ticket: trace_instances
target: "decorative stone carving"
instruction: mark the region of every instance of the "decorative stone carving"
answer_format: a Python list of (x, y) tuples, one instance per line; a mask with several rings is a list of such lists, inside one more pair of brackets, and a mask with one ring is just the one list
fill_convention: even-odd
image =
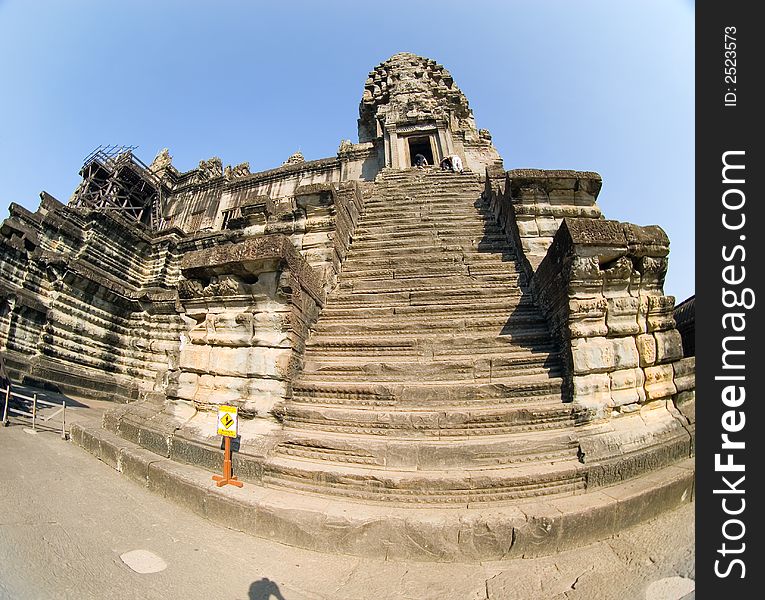
[(158, 153), (154, 159), (149, 167), (152, 172), (156, 174), (159, 174), (166, 169), (172, 166), (172, 156), (170, 156), (168, 148), (164, 148)]
[(223, 168), (221, 159), (217, 157), (213, 157), (207, 160), (200, 160), (197, 172), (197, 181), (202, 182), (224, 176), (223, 175)]
[(293, 165), (303, 163), (306, 161), (301, 151), (298, 150), (289, 157), (282, 165)]
[(244, 162), (232, 167), (231, 165), (227, 165), (224, 171), (224, 177), (228, 180), (238, 179), (246, 176), (250, 175), (249, 162)]

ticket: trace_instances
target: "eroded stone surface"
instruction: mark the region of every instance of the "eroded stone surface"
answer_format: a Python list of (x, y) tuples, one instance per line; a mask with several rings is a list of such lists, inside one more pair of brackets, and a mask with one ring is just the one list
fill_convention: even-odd
[[(685, 356), (673, 315), (674, 298), (663, 294), (670, 242), (660, 228), (605, 220), (596, 202), (602, 183), (597, 172), (525, 169), (505, 171), (487, 130), (478, 130), (466, 99), (446, 69), (431, 60), (401, 52), (376, 67), (365, 84), (359, 115), (359, 144), (343, 140), (335, 157), (307, 161), (299, 152), (274, 169), (252, 174), (246, 162), (227, 167), (215, 156), (185, 174), (174, 168), (169, 151), (162, 151), (148, 167), (128, 150), (93, 155), (82, 170), (83, 180), (67, 206), (45, 194), (35, 214), (14, 205), (0, 232), (0, 342), (13, 377), (38, 379), (81, 393), (137, 402), (104, 418), (105, 429), (162, 458), (217, 469), (222, 460), (214, 410), (222, 403), (238, 406), (242, 418), (234, 463), (243, 480), (287, 495), (416, 507), (423, 515), (393, 526), (404, 553), (433, 553), (437, 560), (503, 554), (512, 546), (533, 555), (538, 544), (553, 549), (580, 535), (562, 526), (561, 511), (539, 497), (590, 497), (625, 479), (635, 481), (635, 515), (649, 514), (640, 497), (671, 505), (647, 476), (687, 458), (693, 449), (695, 363)], [(141, 453), (112, 451), (96, 435), (83, 435), (83, 445), (124, 471), (170, 495), (172, 469), (143, 460)], [(300, 541), (316, 540), (317, 504), (294, 496), (290, 511), (267, 515), (259, 534)], [(438, 514), (426, 512), (435, 507), (487, 507), (447, 533)], [(350, 536), (370, 536), (391, 526), (384, 515), (363, 525), (336, 514), (338, 532), (347, 526)], [(465, 173), (411, 168), (414, 153), (424, 153), (436, 165), (445, 156), (461, 157)], [(510, 504), (527, 518), (496, 518), (490, 507)], [(615, 507), (613, 527), (631, 515)]]

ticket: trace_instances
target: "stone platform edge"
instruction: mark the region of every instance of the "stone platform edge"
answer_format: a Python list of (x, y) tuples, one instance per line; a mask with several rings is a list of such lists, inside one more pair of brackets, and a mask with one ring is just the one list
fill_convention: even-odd
[(597, 541), (691, 501), (694, 495), (694, 460), (690, 458), (631, 480), (584, 494), (500, 505), (412, 508), (360, 503), (245, 484), (243, 488), (217, 488), (211, 480), (212, 472), (164, 458), (95, 425), (72, 424), (71, 439), (78, 445), (117, 471), (170, 501), (224, 527), (289, 545), (322, 552), (409, 561), (472, 562), (543, 556)]

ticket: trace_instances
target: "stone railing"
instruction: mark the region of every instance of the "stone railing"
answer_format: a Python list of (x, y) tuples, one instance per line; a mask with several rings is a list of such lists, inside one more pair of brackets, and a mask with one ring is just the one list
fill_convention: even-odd
[(546, 256), (532, 276), (531, 287), (534, 296), (547, 316), (561, 347), (565, 365), (565, 398), (591, 410), (593, 417), (609, 416), (609, 411), (628, 412), (647, 402), (672, 399), (679, 390), (689, 390), (689, 370), (683, 359), (681, 340), (672, 315), (675, 298), (662, 294), (670, 241), (658, 226), (643, 227), (612, 221), (589, 219), (565, 219), (555, 236)]
[(505, 172), (497, 169), (488, 169), (486, 175), (486, 188), (484, 195), (489, 201), (492, 212), (512, 243), (519, 251), (519, 259), (527, 277), (532, 275), (544, 258), (563, 219), (573, 217), (599, 219), (603, 217), (596, 201), (602, 185), (601, 177), (597, 173), (566, 170), (517, 169)]
[(363, 196), (358, 182), (347, 182), (339, 184), (323, 183), (299, 186), (291, 198), (275, 200), (267, 196), (256, 196), (238, 208), (238, 215), (228, 221), (228, 229), (241, 229), (246, 235), (269, 234), (281, 234), (287, 236), (311, 266), (317, 270), (323, 287), (327, 292), (335, 286), (363, 208)]
[(274, 404), (289, 396), (293, 378), (302, 367), (302, 357), (310, 327), (316, 320), (324, 301), (320, 278), (285, 235), (268, 235), (224, 244), (188, 253), (181, 259), (181, 269), (184, 276), (179, 285), (181, 316), (188, 326), (181, 342), (178, 371), (172, 374), (167, 397), (191, 402), (196, 409), (213, 410), (220, 404), (238, 405), (244, 416), (267, 416)]

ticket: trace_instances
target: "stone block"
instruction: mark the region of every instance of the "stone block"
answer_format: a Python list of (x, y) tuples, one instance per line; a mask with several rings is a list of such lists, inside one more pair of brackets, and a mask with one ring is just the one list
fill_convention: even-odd
[(588, 318), (569, 323), (569, 331), (571, 338), (580, 338), (605, 337), (608, 331), (608, 326), (607, 328), (605, 317), (599, 318)]
[(580, 374), (606, 372), (611, 370), (637, 367), (639, 363), (637, 349), (634, 338), (630, 337), (618, 338), (601, 338), (577, 339), (572, 340), (571, 347), (575, 373)]
[(637, 334), (641, 330), (638, 324), (637, 319), (639, 307), (639, 299), (629, 296), (621, 296), (608, 298), (608, 306), (606, 320), (609, 336), (618, 337)]
[(197, 394), (200, 376), (195, 373), (181, 373), (178, 378), (178, 384), (175, 393), (176, 397), (187, 400), (193, 400)]
[(141, 417), (137, 417), (131, 415), (127, 415), (120, 419), (117, 434), (124, 439), (135, 444), (138, 444)]
[(81, 447), (97, 458), (100, 458), (101, 452), (101, 439), (93, 430), (87, 429), (82, 430), (81, 443)]
[(522, 238), (522, 244), (527, 254), (535, 254), (542, 257), (546, 254), (551, 242), (551, 239), (543, 238)]
[(251, 313), (238, 310), (231, 311), (223, 309), (221, 312), (213, 313), (207, 315), (205, 340), (208, 345), (229, 346), (249, 346), (253, 337), (254, 318)]
[(579, 547), (594, 540), (598, 540), (608, 537), (618, 530), (621, 526), (616, 521), (616, 501), (612, 498), (600, 491), (590, 491), (583, 495), (552, 499), (547, 502), (556, 508), (564, 515), (562, 544), (559, 549)]
[(611, 404), (610, 383), (610, 378), (608, 374), (592, 374), (590, 375), (578, 375), (573, 377), (574, 396), (573, 397), (575, 403), (587, 408), (594, 408), (599, 410)]
[(327, 232), (316, 232), (312, 233), (306, 233), (302, 239), (302, 248), (307, 249), (315, 247), (324, 247), (332, 242), (333, 237), (334, 236)]
[(575, 203), (575, 192), (573, 188), (568, 188), (566, 189), (551, 189), (548, 194), (550, 204), (555, 205), (570, 205)]
[(213, 447), (183, 438), (176, 434), (172, 439), (170, 450), (170, 456), (171, 460), (183, 463), (190, 464), (216, 472), (222, 470), (223, 456), (222, 451), (218, 448)]
[(673, 316), (674, 304), (674, 297), (670, 296), (648, 296), (647, 327), (647, 332), (663, 331), (675, 328), (675, 321)]
[(645, 401), (646, 396), (644, 388), (645, 378), (643, 370), (639, 368), (633, 368), (631, 369), (625, 369), (609, 373), (611, 384), (611, 396), (614, 406), (623, 406), (635, 403), (641, 403)]
[(197, 403), (208, 406), (211, 409), (220, 404), (224, 404), (235, 403), (246, 397), (248, 381), (244, 378), (212, 375), (201, 375), (200, 382), (193, 400)]
[(138, 442), (141, 447), (145, 448), (162, 457), (168, 457), (170, 453), (170, 444), (169, 433), (144, 426), (139, 428), (139, 438)]
[(522, 203), (523, 204), (549, 204), (549, 199), (547, 193), (539, 187), (535, 185), (523, 186), (516, 190), (513, 190), (513, 201)]
[(569, 300), (569, 327), (570, 333), (572, 338), (583, 337), (604, 337), (608, 331), (605, 318), (607, 306), (606, 299), (601, 296), (591, 298), (573, 298)]
[(149, 464), (147, 472), (147, 486), (150, 490), (175, 503), (199, 515), (205, 516), (205, 500), (208, 492), (206, 488), (200, 485), (198, 481), (191, 480), (184, 476), (186, 471), (183, 466), (175, 464), (169, 461), (157, 461)]
[(121, 449), (123, 446), (120, 445), (118, 440), (113, 439), (108, 441), (102, 440), (100, 447), (100, 459), (106, 464), (116, 470)]
[(69, 435), (70, 433), (70, 438), (73, 442), (75, 444), (80, 447), (83, 447), (83, 441), (84, 429), (80, 425), (75, 423), (71, 425)]
[(617, 501), (617, 518), (620, 528), (629, 527), (648, 519), (652, 518), (665, 511), (676, 507), (685, 502), (691, 501), (693, 490), (693, 472), (675, 467), (671, 467), (654, 476), (637, 479), (605, 491), (610, 496)]
[(549, 237), (553, 237), (559, 228), (560, 222), (553, 217), (537, 216), (535, 220), (540, 236)]
[(541, 501), (528, 505), (520, 504), (518, 508), (527, 515), (527, 522), (514, 528), (513, 535), (514, 540), (511, 550), (512, 558), (531, 557), (549, 553), (551, 549), (557, 548), (561, 541), (563, 518), (562, 514), (554, 505)]
[(639, 359), (639, 366), (642, 367), (650, 366), (655, 364), (657, 355), (656, 340), (652, 334), (641, 334), (636, 337), (636, 343)]
[(574, 196), (573, 201), (575, 205), (587, 207), (594, 206), (596, 202), (596, 195), (582, 189), (579, 189), (574, 192)]
[(233, 498), (229, 490), (212, 489), (206, 492), (204, 499), (204, 509), (206, 518), (225, 527), (253, 535), (257, 533), (257, 526), (258, 512), (253, 505)]
[(677, 389), (678, 393), (690, 390), (695, 390), (695, 357), (689, 357), (674, 362), (672, 365), (674, 372), (674, 382)]
[(202, 373), (208, 371), (210, 358), (210, 346), (197, 344), (187, 344), (180, 353), (179, 366), (184, 372)]
[(682, 341), (680, 333), (676, 328), (664, 331), (657, 331), (653, 334), (656, 340), (657, 353), (656, 358), (657, 363), (665, 363), (682, 359), (683, 355)]
[(151, 462), (156, 461), (158, 457), (146, 450), (135, 449), (131, 448), (122, 448), (119, 454), (117, 464), (117, 470), (132, 480), (145, 486), (148, 484), (148, 467)]
[(683, 391), (677, 394), (675, 398), (675, 405), (679, 412), (688, 419), (689, 423), (694, 424), (696, 420), (695, 417), (695, 390), (690, 390), (686, 391)]
[(674, 372), (672, 366), (664, 364), (645, 368), (645, 386), (647, 398), (653, 400), (668, 398), (675, 394), (677, 390), (674, 384), (673, 379)]
[(537, 237), (539, 234), (539, 229), (535, 219), (524, 216), (518, 216), (516, 220), (516, 226), (521, 237)]

